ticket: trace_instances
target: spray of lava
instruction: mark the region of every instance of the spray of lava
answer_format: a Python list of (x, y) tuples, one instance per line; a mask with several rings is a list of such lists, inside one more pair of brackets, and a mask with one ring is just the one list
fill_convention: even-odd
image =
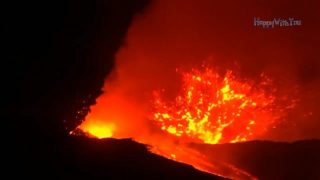
[(182, 90), (173, 102), (164, 102), (161, 97), (161, 92), (154, 92), (155, 100), (154, 104), (155, 110), (153, 117), (154, 121), (161, 127), (161, 129), (182, 139), (188, 139), (193, 141), (212, 144), (244, 141), (253, 139), (264, 132), (269, 128), (276, 123), (279, 118), (283, 114), (281, 109), (275, 109), (275, 96), (263, 88), (272, 82), (264, 77), (260, 83), (255, 85), (249, 82), (242, 82), (235, 77), (231, 71), (227, 71), (224, 77), (222, 77), (211, 69), (205, 68), (203, 71), (193, 70), (189, 73), (183, 73), (183, 83)]

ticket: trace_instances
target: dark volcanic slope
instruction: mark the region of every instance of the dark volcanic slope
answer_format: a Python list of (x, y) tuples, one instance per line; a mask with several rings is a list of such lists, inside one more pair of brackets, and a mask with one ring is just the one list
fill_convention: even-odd
[(320, 140), (306, 140), (304, 141), (299, 141), (291, 143), (263, 141), (255, 141), (232, 144), (211, 145), (197, 144), (191, 144), (192, 147), (199, 150), (210, 157), (213, 161), (221, 160), (233, 164), (239, 168), (244, 170), (257, 177), (260, 179), (276, 180), (291, 179), (320, 179)]
[(24, 156), (24, 167), (20, 168), (26, 170), (26, 174), (31, 177), (66, 179), (178, 179), (214, 179), (212, 180), (225, 179), (196, 170), (191, 166), (176, 162), (148, 152), (147, 147), (129, 139), (116, 140), (118, 139), (106, 139), (100, 140), (83, 137), (71, 137), (66, 139), (62, 146), (48, 147), (45, 149), (40, 149), (38, 155), (33, 149), (30, 153), (28, 157)]

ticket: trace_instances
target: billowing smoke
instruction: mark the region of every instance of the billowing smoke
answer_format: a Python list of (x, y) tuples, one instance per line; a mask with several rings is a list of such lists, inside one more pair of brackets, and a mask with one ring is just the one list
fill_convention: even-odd
[[(277, 140), (292, 140), (308, 138), (320, 138), (320, 114), (318, 102), (320, 102), (320, 64), (318, 52), (320, 48), (320, 25), (319, 2), (315, 1), (306, 2), (278, 1), (261, 1), (257, 2), (245, 1), (177, 0), (154, 0), (144, 14), (137, 15), (128, 31), (125, 44), (116, 55), (116, 65), (114, 71), (105, 79), (104, 94), (97, 99), (97, 104), (91, 108), (92, 113), (88, 115), (87, 119), (95, 119), (95, 122), (110, 122), (117, 121), (121, 127), (117, 127), (114, 136), (119, 137), (135, 137), (154, 131), (144, 116), (149, 109), (151, 97), (153, 90), (165, 89), (169, 98), (174, 98), (181, 84), (179, 70), (189, 70), (194, 67), (199, 67), (204, 63), (216, 68), (222, 73), (229, 69), (235, 69), (242, 78), (254, 79), (264, 72), (272, 79), (280, 95), (288, 93), (293, 98), (297, 97), (298, 101), (295, 108), (282, 123), (267, 133), (263, 138)], [(254, 26), (254, 17), (271, 21), (276, 18), (286, 19), (291, 18), (301, 20), (301, 26), (265, 28), (258, 26)]]

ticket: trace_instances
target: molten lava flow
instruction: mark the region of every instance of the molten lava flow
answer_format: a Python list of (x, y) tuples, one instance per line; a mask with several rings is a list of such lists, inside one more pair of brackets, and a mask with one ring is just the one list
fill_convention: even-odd
[[(272, 109), (275, 99), (274, 97), (258, 87), (254, 87), (252, 83), (238, 81), (230, 70), (222, 77), (207, 67), (204, 71), (194, 70), (190, 73), (183, 74), (183, 85), (181, 93), (176, 98), (173, 102), (164, 102), (160, 97), (161, 93), (155, 91), (155, 107), (154, 120), (161, 128), (161, 129), (182, 139), (187, 139), (212, 144), (244, 141), (249, 140), (266, 131), (277, 119), (278, 115)], [(265, 80), (259, 85), (268, 84), (268, 79), (263, 79)]]
[(101, 138), (111, 137), (120, 138), (132, 138), (142, 143), (151, 145), (150, 151), (170, 159), (192, 165), (198, 169), (234, 179), (256, 179), (253, 176), (229, 164), (209, 159), (200, 152), (192, 149), (188, 147), (188, 143), (206, 143), (210, 144), (225, 143), (230, 143), (255, 139), (272, 127), (279, 121), (286, 111), (278, 102), (274, 92), (274, 88), (270, 88), (271, 81), (262, 75), (258, 83), (254, 83), (248, 80), (243, 81), (236, 78), (232, 71), (227, 71), (223, 77), (208, 67), (204, 67), (200, 70), (193, 69), (191, 72), (183, 73), (181, 90), (173, 101), (163, 96), (166, 95), (161, 91), (153, 91), (154, 98), (151, 104), (145, 103), (151, 108), (149, 112), (145, 111), (136, 99), (132, 98), (132, 94), (128, 95), (117, 88), (111, 89), (97, 99), (97, 104), (91, 107), (91, 111), (87, 116), (85, 120), (78, 128), (90, 136)]

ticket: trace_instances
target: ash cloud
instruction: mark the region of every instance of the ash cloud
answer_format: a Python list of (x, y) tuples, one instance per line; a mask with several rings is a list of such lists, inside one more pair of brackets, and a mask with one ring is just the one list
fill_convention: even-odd
[[(318, 52), (320, 48), (320, 16), (319, 11), (320, 3), (316, 1), (303, 2), (299, 1), (261, 1), (257, 2), (245, 1), (235, 1), (217, 2), (209, 0), (154, 0), (144, 14), (137, 15), (128, 31), (125, 44), (116, 55), (116, 65), (112, 74), (107, 78), (104, 89), (105, 93), (101, 98), (111, 93), (119, 93), (140, 104), (135, 106), (140, 111), (146, 107), (150, 100), (150, 93), (157, 89), (167, 89), (169, 96), (173, 97), (180, 84), (179, 74), (175, 73), (177, 69), (187, 70), (193, 67), (199, 67), (203, 62), (222, 71), (231, 68), (237, 63), (240, 76), (254, 79), (263, 72), (273, 79), (280, 92), (289, 92), (297, 86), (299, 90), (296, 95), (299, 101), (294, 111), (290, 112), (286, 121), (272, 130), (263, 138), (281, 140), (293, 140), (309, 138), (320, 138), (320, 114), (318, 103), (320, 99), (320, 64)], [(278, 18), (293, 18), (302, 20), (302, 26), (286, 27), (264, 28), (254, 27), (254, 17), (269, 19)], [(147, 122), (140, 122), (135, 124), (139, 126)]]

